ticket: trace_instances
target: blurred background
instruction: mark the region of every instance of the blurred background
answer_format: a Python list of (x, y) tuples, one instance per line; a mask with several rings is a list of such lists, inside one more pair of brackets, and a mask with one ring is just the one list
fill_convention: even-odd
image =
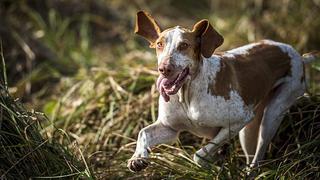
[[(189, 28), (201, 19), (208, 19), (218, 32), (224, 36), (225, 42), (217, 51), (223, 51), (263, 39), (270, 39), (290, 44), (301, 54), (320, 49), (320, 0), (239, 0), (235, 1), (213, 0), (166, 0), (158, 1), (136, 0), (129, 1), (117, 0), (1, 0), (0, 5), (0, 29), (1, 53), (6, 65), (1, 67), (2, 85), (10, 101), (5, 100), (2, 104), (20, 102), (24, 104), (21, 110), (33, 115), (37, 112), (44, 112), (43, 118), (35, 118), (38, 124), (34, 130), (44, 139), (40, 142), (53, 141), (64, 149), (62, 154), (67, 152), (71, 158), (62, 158), (67, 165), (53, 170), (38, 168), (37, 173), (30, 169), (30, 173), (19, 173), (21, 178), (34, 176), (59, 177), (79, 177), (92, 179), (157, 177), (174, 178), (202, 178), (207, 177), (218, 178), (245, 178), (244, 167), (244, 159), (237, 140), (232, 141), (218, 152), (216, 167), (211, 171), (202, 170), (191, 162), (192, 153), (207, 140), (184, 133), (179, 142), (171, 146), (159, 145), (153, 153), (151, 167), (141, 173), (133, 174), (126, 169), (126, 161), (132, 155), (135, 145), (135, 139), (140, 129), (156, 120), (158, 95), (154, 83), (157, 76), (155, 54), (146, 41), (133, 33), (136, 12), (143, 9), (153, 15), (163, 29), (178, 25)], [(286, 116), (284, 125), (270, 147), (267, 157), (274, 158), (263, 165), (265, 174), (261, 172), (261, 177), (319, 177), (319, 150), (305, 145), (301, 142), (310, 142), (310, 139), (319, 139), (319, 99), (320, 65), (319, 61), (306, 68), (310, 95), (299, 100)], [(28, 165), (26, 155), (22, 153), (8, 160), (6, 154), (2, 154), (2, 159), (7, 161), (0, 166), (0, 176), (10, 179)], [(13, 152), (22, 150), (3, 140), (2, 148)], [(22, 120), (25, 128), (33, 120), (29, 118)], [(22, 133), (24, 141), (19, 144), (29, 143), (30, 138)], [(319, 141), (313, 141), (312, 147), (320, 146)], [(311, 159), (302, 159), (312, 152)], [(9, 111), (7, 118), (11, 123), (12, 117)], [(304, 155), (299, 148), (307, 148)], [(26, 154), (33, 153), (32, 147)], [(18, 163), (27, 165), (18, 167)], [(23, 128), (12, 133), (19, 133)], [(36, 140), (34, 148), (39, 145)]]

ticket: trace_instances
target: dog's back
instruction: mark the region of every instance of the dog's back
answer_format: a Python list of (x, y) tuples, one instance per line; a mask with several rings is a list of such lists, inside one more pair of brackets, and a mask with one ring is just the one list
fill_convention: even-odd
[[(212, 86), (211, 93), (217, 95), (224, 96), (227, 100), (230, 90), (237, 90), (247, 105), (256, 105), (268, 95), (269, 93), (286, 79), (292, 75), (291, 69), (294, 60), (290, 57), (288, 53), (281, 48), (285, 44), (277, 44), (272, 41), (268, 41), (264, 40), (257, 43), (251, 44), (228, 51), (220, 55), (220, 62), (221, 64), (220, 69), (216, 76), (214, 85)], [(301, 67), (303, 68), (302, 62)]]

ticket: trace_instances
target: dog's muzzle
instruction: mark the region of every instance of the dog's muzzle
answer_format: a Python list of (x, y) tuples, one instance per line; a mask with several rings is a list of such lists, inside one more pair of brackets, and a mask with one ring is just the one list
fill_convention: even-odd
[(170, 99), (169, 95), (173, 95), (177, 93), (182, 86), (186, 80), (189, 74), (189, 67), (186, 67), (176, 76), (173, 78), (172, 79), (164, 77), (163, 75), (160, 75), (157, 80), (157, 88), (161, 95), (167, 103)]

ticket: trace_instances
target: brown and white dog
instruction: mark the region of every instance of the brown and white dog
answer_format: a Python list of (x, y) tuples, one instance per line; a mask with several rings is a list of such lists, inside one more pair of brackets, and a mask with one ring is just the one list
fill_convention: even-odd
[(259, 161), (263, 158), (267, 147), (279, 126), (286, 110), (294, 103), (295, 99), (303, 94), (305, 90), (304, 63), (314, 60), (315, 56), (311, 54), (305, 57), (301, 56), (289, 45), (269, 40), (265, 40), (218, 54), (212, 54), (223, 42), (223, 38), (210, 24), (207, 20), (202, 20), (195, 24), (192, 30), (178, 26), (162, 31), (154, 19), (147, 12), (139, 11), (137, 16), (135, 33), (139, 34), (150, 42), (150, 47), (155, 48), (157, 56), (160, 75), (157, 81), (157, 87), (161, 95), (159, 99), (159, 114), (156, 122), (142, 129), (139, 134), (135, 153), (128, 162), (128, 168), (132, 171), (139, 171), (147, 167), (148, 148), (158, 144), (171, 142), (176, 139), (181, 131), (188, 131), (194, 134), (211, 139), (209, 143), (194, 154), (194, 161), (205, 168), (209, 166), (210, 158), (220, 144), (239, 133), (241, 145), (246, 156), (247, 162), (250, 166), (257, 166)]

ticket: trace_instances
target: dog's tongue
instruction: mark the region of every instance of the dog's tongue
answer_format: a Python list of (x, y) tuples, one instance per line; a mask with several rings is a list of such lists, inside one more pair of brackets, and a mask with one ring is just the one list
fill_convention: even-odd
[(167, 103), (170, 99), (169, 95), (173, 95), (176, 94), (181, 87), (184, 81), (187, 77), (189, 73), (189, 69), (187, 68), (186, 67), (183, 71), (174, 78), (170, 78), (170, 79), (164, 77), (160, 75), (157, 80), (157, 88), (163, 98)]
[(161, 84), (163, 79), (165, 78), (161, 76), (159, 76), (157, 80), (156, 85), (159, 92), (160, 90)]
[(161, 76), (159, 76), (157, 80), (157, 88), (161, 95), (167, 103), (170, 99), (169, 95), (165, 92), (165, 91), (164, 87), (168, 88), (168, 86), (172, 83), (173, 83), (174, 80), (170, 80)]

